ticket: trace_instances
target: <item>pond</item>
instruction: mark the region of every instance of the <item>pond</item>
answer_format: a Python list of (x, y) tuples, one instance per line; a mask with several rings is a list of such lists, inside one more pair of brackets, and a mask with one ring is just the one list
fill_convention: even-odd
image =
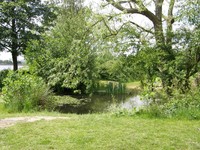
[(125, 109), (130, 110), (130, 109), (139, 107), (147, 104), (147, 102), (142, 100), (138, 94), (127, 95), (123, 94), (113, 95), (100, 93), (98, 94), (94, 94), (90, 97), (82, 96), (75, 96), (83, 103), (80, 105), (74, 105), (64, 104), (58, 108), (56, 109), (63, 113), (74, 113), (78, 114), (97, 113), (101, 113), (106, 112), (111, 109), (114, 108)]
[[(81, 101), (81, 105), (77, 105), (63, 104), (55, 108), (57, 110), (63, 113), (74, 113), (78, 114), (97, 113), (102, 113), (114, 108), (125, 109), (130, 109), (141, 106), (146, 105), (146, 102), (142, 100), (141, 99), (139, 95), (138, 91), (132, 91), (131, 94), (120, 94), (114, 95), (102, 93), (96, 93), (89, 97), (87, 96), (71, 96)], [(0, 65), (0, 70), (8, 69), (12, 69), (12, 65)], [(20, 65), (19, 68), (24, 67)]]

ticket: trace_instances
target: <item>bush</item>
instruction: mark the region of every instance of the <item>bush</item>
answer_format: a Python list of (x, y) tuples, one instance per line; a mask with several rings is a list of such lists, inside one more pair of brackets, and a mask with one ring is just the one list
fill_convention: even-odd
[(0, 71), (0, 91), (2, 91), (3, 85), (3, 80), (6, 78), (9, 71), (10, 70), (5, 69), (5, 70)]
[(2, 90), (3, 98), (5, 102), (5, 106), (12, 112), (17, 112), (26, 111), (24, 112), (32, 111), (36, 111), (44, 109), (52, 109), (53, 105), (53, 100), (51, 94), (51, 92), (49, 88), (41, 78), (22, 72), (16, 72), (10, 71), (7, 78), (4, 81), (4, 86)]
[(184, 94), (179, 94), (181, 93), (177, 90), (173, 90), (173, 94), (174, 95), (170, 96), (160, 90), (159, 93), (152, 93), (154, 92), (148, 93), (144, 93), (143, 98), (145, 100), (149, 100), (147, 101), (151, 103), (149, 105), (140, 109), (139, 110), (136, 114), (138, 115), (150, 117), (161, 118), (168, 118), (187, 119), (200, 119), (200, 87), (195, 88), (197, 89), (192, 89), (192, 90)]
[(200, 88), (198, 88), (185, 94), (176, 94), (169, 102), (164, 105), (163, 110), (163, 111), (167, 116), (172, 117), (181, 118), (196, 119), (200, 119)]

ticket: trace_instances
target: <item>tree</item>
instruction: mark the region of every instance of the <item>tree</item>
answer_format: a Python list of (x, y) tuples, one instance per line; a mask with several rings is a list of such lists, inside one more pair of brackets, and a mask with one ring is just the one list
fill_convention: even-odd
[[(183, 91), (189, 87), (188, 82), (190, 77), (196, 73), (199, 69), (199, 46), (198, 42), (199, 38), (199, 3), (197, 0), (193, 1), (181, 1), (171, 0), (167, 1), (163, 0), (154, 0), (150, 1), (144, 0), (106, 0), (108, 4), (121, 11), (122, 14), (139, 14), (149, 19), (153, 26), (153, 30), (145, 27), (130, 20), (128, 22), (132, 24), (132, 28), (136, 28), (140, 30), (141, 34), (146, 33), (151, 34), (154, 38), (156, 43), (150, 43), (151, 39), (147, 36), (141, 41), (142, 45), (133, 56), (139, 59), (146, 59), (142, 61), (138, 60), (145, 66), (151, 70), (150, 74), (146, 71), (148, 76), (152, 78), (154, 75), (159, 76), (162, 80), (163, 85), (169, 95), (171, 92), (170, 88), (174, 86), (173, 84), (174, 80), (178, 80), (179, 84), (175, 87), (185, 87), (181, 89)], [(189, 24), (196, 27), (189, 32), (185, 30), (180, 34), (180, 32), (174, 32), (173, 27), (174, 22), (178, 20), (179, 16), (181, 21), (186, 20), (191, 23)], [(181, 15), (174, 16), (175, 13), (174, 10), (178, 4), (181, 5)], [(155, 54), (155, 57), (151, 57), (151, 54)], [(195, 34), (191, 34), (191, 31), (195, 32)], [(144, 51), (146, 53), (141, 53), (140, 51)], [(152, 10), (153, 7), (154, 13)], [(147, 53), (151, 53), (150, 55)]]
[[(171, 82), (166, 83), (167, 80), (165, 79), (167, 71), (165, 71), (166, 69), (165, 64), (175, 59), (175, 55), (174, 51), (172, 47), (172, 43), (173, 33), (172, 26), (174, 22), (174, 17), (173, 12), (175, 5), (175, 0), (170, 0), (168, 4), (167, 12), (167, 16), (166, 13), (165, 15), (163, 10), (164, 4), (164, 0), (153, 0), (149, 2), (150, 1), (134, 0), (128, 0), (124, 1), (120, 0), (106, 0), (108, 4), (112, 5), (115, 8), (119, 10), (124, 14), (139, 14), (149, 19), (153, 26), (153, 30), (150, 28), (142, 27), (142, 25), (136, 23), (130, 20), (127, 22), (132, 25), (130, 27), (139, 29), (141, 33), (142, 34), (147, 33), (151, 35), (151, 39), (150, 41), (152, 41), (152, 36), (154, 40), (155, 38), (155, 44), (148, 42), (149, 38), (148, 37), (150, 36), (143, 37), (141, 43), (148, 43), (151, 48), (149, 49), (153, 49), (152, 48), (156, 51), (161, 52), (162, 55), (157, 55), (161, 58), (158, 58), (162, 63), (155, 67), (156, 69), (160, 71), (161, 79), (162, 77), (163, 84), (166, 87), (171, 86)], [(153, 6), (155, 12), (151, 11)], [(165, 28), (164, 25), (165, 25), (163, 22), (167, 23)], [(141, 50), (145, 48), (140, 49)], [(147, 46), (142, 46), (145, 47)], [(167, 76), (170, 77), (172, 76)], [(173, 79), (168, 79), (171, 80)]]
[(59, 93), (65, 94), (70, 91), (71, 92), (86, 93), (90, 91), (95, 81), (95, 54), (92, 43), (93, 38), (91, 36), (92, 32), (90, 28), (91, 21), (90, 18), (92, 14), (90, 9), (83, 7), (79, 7), (80, 3), (77, 8), (74, 5), (73, 1), (70, 0), (60, 6), (60, 13), (56, 21), (56, 24), (54, 28), (43, 36), (43, 40), (39, 41), (32, 41), (29, 46), (26, 52), (26, 59), (31, 68), (33, 68), (33, 72), (40, 76), (42, 76), (55, 91)]
[(55, 8), (52, 4), (38, 0), (30, 1), (32, 0), (1, 0), (0, 3), (0, 33), (1, 31), (0, 38), (0, 51), (7, 51), (11, 53), (12, 54), (13, 66), (13, 70), (17, 70), (18, 69), (17, 58), (18, 55), (23, 54), (28, 42), (33, 39), (39, 39), (41, 34), (42, 33), (48, 29), (48, 27), (52, 25), (52, 21), (56, 18), (55, 9)]
[(199, 42), (200, 32), (200, 2), (196, 0), (192, 1), (184, 1), (180, 6), (179, 14), (179, 18), (184, 24), (177, 32), (177, 37), (176, 42), (178, 43), (180, 51), (178, 56), (177, 57), (176, 66), (178, 66), (176, 70), (180, 72), (182, 72), (182, 76), (179, 80), (179, 87), (181, 87), (182, 91), (188, 90), (190, 87), (189, 79), (190, 77), (195, 75), (200, 69), (200, 46)]
[[(154, 32), (153, 32), (149, 30), (142, 30), (145, 32), (149, 32), (154, 34), (156, 40), (156, 44), (159, 46), (163, 47), (163, 45), (169, 45), (171, 48), (171, 42), (172, 38), (170, 34), (172, 31), (172, 25), (174, 22), (173, 10), (174, 8), (175, 0), (171, 0), (169, 1), (168, 12), (167, 16), (164, 16), (163, 13), (164, 0), (154, 0), (150, 2), (151, 4), (147, 4), (150, 3), (145, 0), (146, 1), (136, 0), (129, 0), (125, 1), (119, 0), (106, 0), (107, 2), (119, 10), (125, 13), (130, 14), (138, 14), (142, 15), (146, 17), (152, 22), (154, 30)], [(166, 21), (167, 25), (167, 33), (165, 38), (163, 27), (163, 20)], [(153, 5), (155, 8), (155, 12), (150, 11), (147, 7), (147, 5)], [(167, 49), (165, 50), (169, 52), (167, 53), (171, 53), (171, 49)], [(137, 27), (142, 28), (140, 25), (137, 25), (133, 22), (131, 22), (137, 26)]]
[(102, 80), (108, 80), (122, 82), (127, 82), (130, 78), (130, 72), (127, 70), (129, 69), (126, 64), (126, 56), (124, 55), (114, 56), (109, 52), (104, 53), (106, 54), (99, 54), (97, 57), (97, 66), (96, 66), (98, 71), (99, 79)]

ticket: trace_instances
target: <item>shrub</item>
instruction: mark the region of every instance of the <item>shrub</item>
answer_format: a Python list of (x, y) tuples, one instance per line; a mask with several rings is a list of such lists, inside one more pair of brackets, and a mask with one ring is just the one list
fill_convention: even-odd
[(150, 102), (148, 106), (142, 108), (135, 114), (149, 117), (164, 118), (168, 118), (187, 119), (200, 119), (200, 87), (195, 88), (197, 89), (192, 89), (192, 90), (186, 93), (182, 94), (177, 90), (173, 90), (173, 95), (171, 96), (167, 95), (159, 89), (159, 93), (152, 93), (154, 92), (148, 93), (143, 93), (143, 99), (148, 101), (149, 102)]
[(0, 92), (2, 90), (3, 86), (3, 80), (6, 78), (9, 71), (10, 70), (5, 69), (5, 70), (0, 71)]
[(181, 118), (196, 119), (200, 119), (200, 88), (198, 88), (185, 94), (176, 94), (169, 102), (164, 105), (163, 110), (166, 115), (172, 117)]
[(4, 85), (5, 85), (2, 90), (3, 98), (5, 102), (5, 105), (8, 110), (12, 112), (17, 112), (26, 111), (24, 112), (31, 111), (35, 111), (43, 109), (52, 109), (53, 105), (53, 101), (50, 90), (43, 80), (39, 77), (24, 73), (25, 72), (16, 72), (10, 71), (7, 78), (4, 81)]

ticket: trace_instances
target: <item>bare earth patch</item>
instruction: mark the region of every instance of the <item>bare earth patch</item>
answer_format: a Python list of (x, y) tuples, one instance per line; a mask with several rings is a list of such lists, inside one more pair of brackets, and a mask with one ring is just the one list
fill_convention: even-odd
[(59, 117), (43, 116), (34, 116), (32, 117), (20, 117), (10, 118), (0, 119), (0, 128), (4, 128), (12, 126), (20, 122), (33, 122), (41, 120), (46, 120), (48, 121), (58, 119), (70, 119), (66, 117)]

